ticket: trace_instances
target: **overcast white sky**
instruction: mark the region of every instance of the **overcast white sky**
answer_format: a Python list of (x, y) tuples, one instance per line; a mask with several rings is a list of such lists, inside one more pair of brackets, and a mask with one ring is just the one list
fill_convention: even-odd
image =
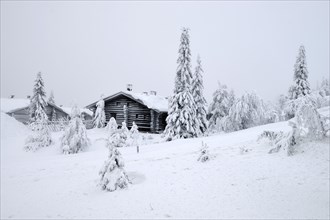
[(192, 58), (194, 68), (197, 54), (200, 54), (204, 70), (205, 98), (210, 101), (218, 80), (234, 89), (238, 95), (245, 91), (255, 90), (265, 100), (274, 100), (280, 93), (285, 93), (292, 82), (293, 68), (300, 44), (305, 44), (310, 81), (313, 86), (324, 77), (329, 77), (329, 1), (277, 2), (256, 1), (252, 2), (187, 2), (146, 2), (129, 1), (123, 2), (61, 1), (33, 2), (17, 1), (9, 2), (1, 0), (1, 97), (7, 97), (14, 93), (17, 98), (32, 94), (33, 84), (37, 72), (42, 71), (47, 93), (53, 90), (57, 104), (71, 105), (75, 103), (84, 106), (98, 99), (101, 94), (110, 95), (126, 88), (127, 83), (133, 83), (133, 90), (138, 92), (155, 90), (162, 95), (170, 95), (173, 89), (181, 27), (190, 27)]

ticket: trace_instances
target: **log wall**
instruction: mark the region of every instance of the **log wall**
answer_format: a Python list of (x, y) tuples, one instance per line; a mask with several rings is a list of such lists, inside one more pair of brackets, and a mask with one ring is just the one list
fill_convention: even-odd
[[(136, 123), (140, 130), (150, 131), (151, 130), (150, 121), (151, 121), (150, 110), (145, 106), (125, 96), (118, 96), (118, 97), (108, 101), (105, 101), (105, 109), (104, 107), (107, 123), (110, 119), (111, 115), (116, 114), (116, 120), (118, 125), (121, 126), (121, 123), (126, 120), (127, 127), (131, 128), (133, 121)], [(124, 105), (126, 105), (126, 112), (127, 116), (125, 118), (124, 109)]]

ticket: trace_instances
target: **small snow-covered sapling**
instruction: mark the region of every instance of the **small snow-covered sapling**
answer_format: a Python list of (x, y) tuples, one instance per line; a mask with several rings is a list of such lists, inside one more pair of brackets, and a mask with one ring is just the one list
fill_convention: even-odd
[(206, 143), (202, 142), (202, 146), (200, 150), (200, 155), (198, 159), (198, 161), (203, 162), (205, 162), (211, 159), (209, 154), (208, 145)]
[(105, 161), (103, 166), (99, 172), (100, 177), (101, 176), (99, 184), (103, 190), (112, 191), (119, 189), (127, 188), (129, 183), (131, 183), (124, 169), (124, 162), (120, 152), (116, 146), (116, 142), (109, 140), (107, 143), (107, 147), (109, 151), (108, 159)]

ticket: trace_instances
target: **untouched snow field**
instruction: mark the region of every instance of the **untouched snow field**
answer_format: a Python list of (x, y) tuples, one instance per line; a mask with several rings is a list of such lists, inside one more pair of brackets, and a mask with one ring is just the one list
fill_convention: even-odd
[[(266, 141), (256, 141), (259, 134), (266, 130), (288, 131), (287, 122), (274, 123), (241, 131), (201, 138), (146, 145), (141, 146), (139, 155), (134, 147), (120, 148), (126, 163), (125, 168), (132, 182), (128, 189), (111, 192), (102, 191), (97, 185), (99, 177), (98, 172), (107, 157), (108, 152), (103, 139), (106, 135), (104, 130), (100, 129), (87, 130), (92, 144), (86, 152), (73, 155), (60, 155), (59, 138), (62, 132), (52, 133), (55, 144), (33, 153), (23, 151), (24, 140), (29, 132), (26, 127), (7, 115), (1, 113), (1, 218), (35, 219), (42, 218), (91, 218), (95, 219), (108, 218), (214, 218), (218, 219), (225, 218), (263, 218), (308, 218), (329, 219), (329, 139), (323, 141), (306, 143), (300, 146), (296, 155), (288, 157), (284, 151), (273, 154), (267, 153), (271, 147)], [(197, 161), (202, 140), (209, 145), (209, 152), (216, 157), (209, 162), (201, 163)], [(160, 140), (159, 135), (152, 135), (155, 141)], [(242, 147), (249, 150), (243, 152)]]

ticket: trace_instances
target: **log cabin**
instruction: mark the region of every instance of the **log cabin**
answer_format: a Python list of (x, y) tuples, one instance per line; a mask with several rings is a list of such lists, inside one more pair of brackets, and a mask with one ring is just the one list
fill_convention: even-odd
[[(29, 124), (30, 115), (29, 111), (30, 99), (5, 98), (1, 98), (1, 111), (13, 117), (17, 120), (25, 124)], [(69, 114), (68, 114), (59, 107), (54, 104), (50, 103), (47, 103), (49, 104), (45, 107), (48, 118), (50, 120), (52, 119), (52, 115), (54, 110), (55, 110), (55, 114), (57, 119), (64, 118), (69, 119)]]
[[(166, 119), (168, 112), (168, 101), (167, 97), (158, 96), (155, 91), (140, 93), (131, 92), (133, 91), (128, 87), (127, 91), (122, 91), (115, 94), (109, 96), (103, 99), (105, 103), (104, 108), (105, 113), (106, 117), (106, 122), (108, 122), (112, 116), (115, 118), (120, 128), (122, 122), (126, 122), (127, 127), (131, 128), (133, 121), (135, 122), (138, 127), (140, 131), (144, 131), (154, 133), (160, 133), (165, 129), (166, 125)], [(97, 100), (91, 104), (85, 107), (90, 110), (95, 114)]]

